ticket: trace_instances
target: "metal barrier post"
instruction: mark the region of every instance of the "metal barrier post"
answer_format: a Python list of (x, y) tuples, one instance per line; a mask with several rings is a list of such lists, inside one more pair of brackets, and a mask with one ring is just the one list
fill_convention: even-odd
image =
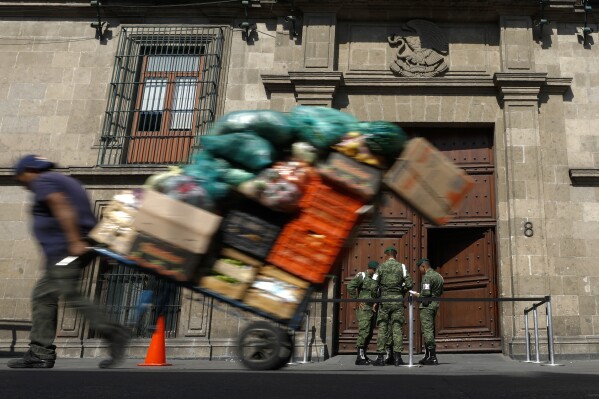
[(409, 351), (408, 364), (402, 365), (405, 367), (420, 367), (420, 365), (413, 365), (413, 336), (414, 330), (413, 321), (414, 305), (413, 294), (410, 293), (408, 301), (409, 305), (408, 320), (408, 339)]
[(540, 359), (539, 346), (538, 324), (538, 315), (537, 306), (535, 303), (533, 306), (533, 317), (534, 327), (535, 345), (535, 349), (536, 359), (534, 363), (541, 363)]
[(308, 308), (305, 313), (306, 313), (305, 318), (305, 327), (304, 346), (304, 350), (303, 361), (297, 362), (301, 364), (311, 363), (312, 362), (307, 360), (308, 353), (307, 355), (308, 349), (308, 343), (309, 325), (309, 321), (310, 311)]
[(524, 318), (525, 338), (526, 360), (524, 361), (528, 363), (531, 362), (530, 353), (530, 336), (529, 329), (528, 314), (530, 310), (525, 308), (524, 311)]
[(546, 305), (547, 327), (548, 343), (549, 359), (549, 363), (542, 364), (549, 366), (562, 366), (562, 364), (556, 364), (554, 357), (554, 338), (552, 324), (551, 296), (547, 297)]

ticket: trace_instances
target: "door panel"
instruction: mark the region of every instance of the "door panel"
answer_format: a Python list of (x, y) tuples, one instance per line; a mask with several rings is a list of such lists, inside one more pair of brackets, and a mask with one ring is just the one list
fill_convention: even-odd
[[(428, 253), (432, 263), (438, 265), (437, 271), (445, 278), (443, 298), (462, 298), (469, 299), (497, 297), (497, 293), (494, 246), (494, 230), (490, 228), (460, 228), (456, 229), (428, 229)], [(497, 303), (493, 302), (441, 302), (437, 320), (437, 342), (439, 350), (488, 350), (500, 348), (497, 319), (498, 315)]]
[[(418, 258), (427, 257), (436, 264), (445, 281), (444, 298), (497, 298), (497, 267), (495, 255), (495, 229), (496, 223), (495, 190), (492, 129), (478, 129), (420, 129), (416, 131), (408, 131), (412, 137), (421, 136), (429, 140), (453, 161), (465, 169), (476, 181), (475, 187), (468, 195), (452, 221), (445, 226), (437, 227), (432, 225), (418, 215), (392, 192), (384, 192), (382, 204), (377, 211), (383, 221), (367, 220), (360, 227), (359, 236), (342, 262), (340, 278), (342, 298), (347, 298), (346, 285), (356, 273), (363, 270), (370, 259), (382, 261), (382, 252), (387, 245), (394, 244), (399, 249), (398, 260), (407, 265), (415, 282), (416, 289), (420, 291), (420, 276), (414, 264)], [(437, 319), (437, 338), (439, 351), (499, 351), (501, 347), (498, 328), (498, 311), (496, 302), (442, 302)], [(354, 353), (357, 325), (352, 303), (345, 303), (339, 307), (338, 353)], [(417, 308), (414, 314), (414, 348), (418, 351), (422, 345), (418, 313)], [(404, 328), (404, 342), (407, 342), (407, 322)], [(375, 348), (374, 338), (369, 350)]]

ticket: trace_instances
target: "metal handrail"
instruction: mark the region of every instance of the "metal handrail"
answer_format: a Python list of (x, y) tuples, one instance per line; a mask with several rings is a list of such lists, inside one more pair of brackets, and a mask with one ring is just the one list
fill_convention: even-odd
[[(514, 297), (492, 298), (469, 298), (415, 297), (411, 294), (404, 298), (396, 298), (386, 299), (382, 298), (364, 299), (350, 299), (332, 298), (328, 299), (318, 298), (312, 298), (308, 302), (329, 303), (349, 303), (353, 302), (368, 303), (408, 302), (409, 320), (408, 328), (409, 352), (409, 361), (406, 367), (413, 367), (413, 314), (414, 302), (430, 301), (443, 302), (535, 302), (531, 307), (524, 309), (525, 335), (527, 362), (530, 362), (530, 343), (528, 323), (528, 313), (533, 312), (534, 322), (535, 349), (536, 359), (534, 363), (552, 366), (559, 366), (562, 364), (556, 364), (554, 357), (554, 342), (552, 319), (551, 300), (551, 296), (537, 297)], [(546, 310), (549, 362), (545, 363), (540, 361), (539, 339), (538, 326), (538, 313), (536, 309), (546, 303)]]

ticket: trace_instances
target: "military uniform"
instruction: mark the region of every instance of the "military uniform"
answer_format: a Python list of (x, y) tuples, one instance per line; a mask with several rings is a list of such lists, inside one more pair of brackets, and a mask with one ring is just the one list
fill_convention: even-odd
[[(401, 353), (403, 349), (403, 337), (404, 309), (403, 298), (406, 292), (410, 290), (413, 286), (413, 281), (407, 270), (405, 265), (392, 258), (390, 258), (379, 266), (376, 273), (373, 277), (377, 282), (381, 299), (397, 299), (397, 302), (382, 302), (379, 309), (377, 320), (378, 333), (377, 348), (378, 358), (374, 365), (383, 365), (380, 361), (387, 352), (387, 359), (395, 358), (394, 363), (398, 365), (402, 364)], [(393, 247), (388, 247), (385, 253), (391, 251), (398, 253)]]
[[(444, 280), (442, 276), (432, 268), (429, 268), (423, 276), (422, 279), (420, 297), (424, 299), (419, 306), (421, 326), (426, 351), (425, 356), (419, 363), (422, 364), (438, 364), (436, 357), (435, 328), (435, 320), (437, 311), (440, 305), (438, 301), (434, 301), (426, 300), (426, 298), (431, 298), (440, 297), (443, 292)], [(418, 262), (418, 266), (424, 262), (428, 263), (427, 259), (422, 259)]]
[[(358, 335), (356, 343), (358, 354), (356, 361), (356, 365), (362, 365), (371, 364), (366, 354), (367, 349), (373, 334), (375, 319), (374, 302), (361, 302), (356, 304), (356, 319), (358, 323)], [(376, 298), (376, 292), (377, 284), (368, 272), (358, 272), (348, 285), (348, 293), (351, 299), (372, 299)], [(367, 268), (376, 270), (378, 262), (370, 261)]]

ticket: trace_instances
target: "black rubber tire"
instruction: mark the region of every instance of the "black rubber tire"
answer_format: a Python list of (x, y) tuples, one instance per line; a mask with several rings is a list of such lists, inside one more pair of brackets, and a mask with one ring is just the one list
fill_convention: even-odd
[(292, 354), (292, 345), (290, 335), (285, 331), (269, 322), (259, 321), (247, 326), (242, 332), (238, 341), (238, 353), (243, 365), (252, 370), (275, 370), (285, 366), (291, 358)]

